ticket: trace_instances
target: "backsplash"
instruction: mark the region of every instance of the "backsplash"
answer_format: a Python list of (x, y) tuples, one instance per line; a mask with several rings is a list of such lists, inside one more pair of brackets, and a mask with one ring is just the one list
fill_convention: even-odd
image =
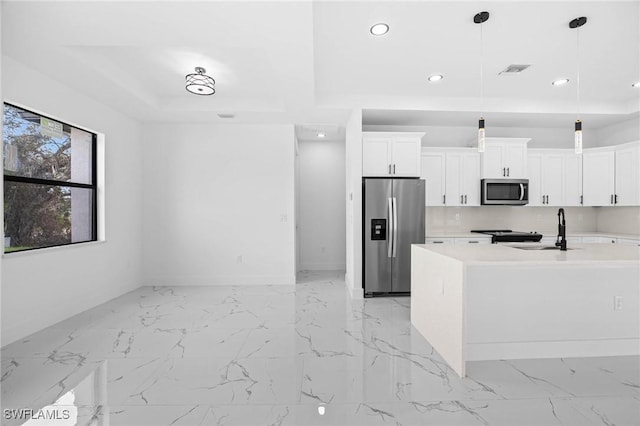
[[(431, 235), (439, 233), (462, 232), (468, 232), (473, 229), (509, 229), (528, 232), (534, 231), (546, 234), (556, 235), (558, 220), (557, 213), (558, 207), (485, 206), (478, 207), (426, 207), (426, 234)], [(603, 208), (585, 207), (566, 207), (565, 212), (568, 233), (583, 232), (594, 232), (599, 231), (598, 226), (599, 221), (598, 211)]]
[(597, 211), (597, 231), (619, 234), (619, 233), (640, 235), (640, 207), (600, 207), (596, 209)]

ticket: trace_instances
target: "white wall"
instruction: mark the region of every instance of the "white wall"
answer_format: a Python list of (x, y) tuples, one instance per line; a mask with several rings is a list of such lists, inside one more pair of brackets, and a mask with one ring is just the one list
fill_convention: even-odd
[(597, 232), (620, 234), (629, 234), (640, 235), (640, 207), (636, 206), (616, 206), (614, 207), (600, 207), (596, 208), (597, 216)]
[(292, 125), (177, 125), (149, 124), (144, 127), (144, 208), (143, 251), (144, 285), (283, 284), (295, 284), (294, 173), (294, 129)]
[(105, 182), (104, 186), (106, 241), (4, 255), (2, 265), (2, 346), (6, 344), (137, 288), (141, 278), (141, 229), (142, 155), (139, 124), (102, 104), (6, 57), (2, 57), (2, 77), (3, 99), (52, 116), (61, 120), (105, 134)]
[(346, 243), (346, 267), (345, 282), (348, 290), (353, 298), (358, 298), (362, 299), (364, 295), (362, 285), (362, 109), (354, 109), (346, 125)]
[[(466, 233), (473, 229), (509, 229), (527, 232), (535, 231), (548, 235), (556, 235), (558, 219), (557, 215), (558, 207), (526, 206), (481, 206), (477, 207), (427, 207), (425, 211), (426, 219), (426, 236), (452, 232), (459, 232)], [(598, 207), (565, 207), (568, 234), (580, 232), (596, 232), (598, 228)]]
[(620, 144), (640, 140), (640, 116), (636, 116), (635, 118), (598, 129), (597, 134), (597, 146), (607, 146)]
[(344, 194), (345, 170), (345, 143), (341, 141), (304, 141), (299, 143), (299, 181), (299, 208), (298, 225), (300, 248), (299, 270), (344, 270), (346, 266), (345, 214), (346, 204)]

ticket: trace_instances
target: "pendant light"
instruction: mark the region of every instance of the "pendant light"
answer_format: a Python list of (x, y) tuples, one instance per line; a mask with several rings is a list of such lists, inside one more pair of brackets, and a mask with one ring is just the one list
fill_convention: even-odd
[(577, 46), (576, 61), (577, 65), (576, 80), (577, 89), (576, 91), (577, 117), (574, 127), (574, 150), (576, 154), (582, 154), (583, 143), (582, 142), (582, 123), (579, 118), (580, 114), (580, 62), (579, 57), (580, 49), (579, 28), (588, 22), (586, 17), (578, 17), (569, 22), (569, 29), (576, 29), (576, 36)]
[(205, 74), (207, 70), (201, 67), (195, 67), (195, 73), (187, 74), (185, 78), (186, 80), (186, 84), (185, 89), (191, 93), (198, 95), (211, 95), (215, 93), (215, 80), (211, 77)]
[(483, 67), (483, 37), (482, 24), (488, 20), (490, 15), (489, 12), (484, 11), (474, 15), (474, 23), (480, 24), (480, 83), (481, 105), (480, 118), (478, 124), (478, 152), (485, 152), (485, 119), (482, 117), (484, 88)]

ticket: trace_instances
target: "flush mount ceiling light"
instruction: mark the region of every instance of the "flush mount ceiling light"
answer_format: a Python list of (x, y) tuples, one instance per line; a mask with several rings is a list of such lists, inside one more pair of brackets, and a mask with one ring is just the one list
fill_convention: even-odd
[(443, 75), (433, 75), (427, 78), (431, 82), (435, 82), (439, 81), (443, 79)]
[(483, 39), (482, 24), (488, 20), (490, 15), (486, 10), (475, 15), (473, 19), (474, 23), (480, 24), (480, 84), (481, 106), (480, 118), (478, 124), (478, 152), (485, 152), (485, 121), (482, 115), (483, 105), (483, 96), (484, 92), (483, 81)]
[(191, 93), (198, 95), (211, 95), (215, 93), (215, 80), (211, 77), (206, 75), (206, 70), (201, 67), (196, 67), (195, 70), (196, 73), (186, 75), (186, 84), (185, 89)]
[(577, 89), (576, 93), (577, 113), (578, 118), (576, 120), (574, 126), (574, 150), (576, 154), (581, 154), (583, 149), (582, 130), (582, 123), (579, 118), (580, 114), (580, 59), (579, 61), (580, 47), (579, 30), (587, 21), (587, 17), (578, 17), (569, 22), (569, 29), (576, 29), (576, 65), (577, 69), (576, 74), (576, 83)]
[(553, 81), (551, 84), (554, 86), (561, 86), (567, 84), (569, 81), (569, 79), (568, 79), (564, 78), (566, 79), (561, 79)]
[(370, 29), (370, 33), (373, 35), (378, 36), (386, 34), (389, 30), (389, 26), (387, 24), (383, 23), (378, 23), (373, 25)]

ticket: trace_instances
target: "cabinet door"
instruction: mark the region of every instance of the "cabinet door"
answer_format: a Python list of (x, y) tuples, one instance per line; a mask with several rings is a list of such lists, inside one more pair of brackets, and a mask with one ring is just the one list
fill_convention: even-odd
[(462, 155), (462, 163), (460, 183), (461, 191), (464, 198), (464, 206), (480, 206), (480, 155), (476, 152), (468, 152), (463, 154)]
[(533, 206), (540, 206), (544, 205), (546, 201), (542, 185), (542, 173), (543, 153), (530, 153), (528, 156), (528, 168), (527, 166), (529, 183), (529, 201), (528, 205)]
[(571, 153), (565, 153), (564, 171), (564, 175), (563, 179), (564, 183), (564, 206), (578, 206), (582, 205), (582, 155)]
[(627, 206), (631, 206), (640, 205), (640, 145), (630, 145), (615, 150), (615, 193), (617, 197), (616, 205)]
[(564, 206), (564, 184), (563, 180), (564, 176), (563, 170), (564, 166), (564, 153), (559, 153), (557, 154), (548, 154), (544, 155), (542, 165), (542, 183), (543, 193), (546, 197), (546, 201), (545, 205), (554, 206)]
[(424, 153), (421, 158), (422, 163), (421, 168), (421, 176), (425, 181), (425, 189), (426, 193), (425, 198), (425, 202), (426, 206), (443, 206), (445, 202), (445, 153)]
[(420, 138), (412, 137), (394, 137), (391, 146), (391, 153), (392, 175), (399, 177), (420, 177), (420, 156), (421, 142)]
[(609, 206), (613, 204), (612, 199), (615, 189), (614, 181), (615, 171), (615, 157), (613, 151), (606, 151), (586, 152), (583, 153), (583, 204), (586, 206)]
[(391, 138), (379, 137), (368, 137), (363, 139), (363, 176), (366, 177), (387, 176), (391, 176), (390, 146)]
[(506, 177), (511, 178), (526, 178), (527, 172), (526, 165), (527, 167), (527, 145), (522, 143), (512, 143), (506, 142), (504, 146), (504, 163), (503, 167), (506, 167)]
[(506, 177), (504, 162), (505, 162), (504, 155), (504, 144), (490, 143), (486, 143), (485, 152), (481, 154), (482, 170), (482, 176), (485, 178), (501, 178)]
[(464, 204), (464, 198), (461, 190), (462, 162), (462, 154), (458, 153), (453, 153), (447, 152), (445, 158), (446, 158), (445, 175), (445, 183), (446, 205), (449, 206), (460, 206)]

